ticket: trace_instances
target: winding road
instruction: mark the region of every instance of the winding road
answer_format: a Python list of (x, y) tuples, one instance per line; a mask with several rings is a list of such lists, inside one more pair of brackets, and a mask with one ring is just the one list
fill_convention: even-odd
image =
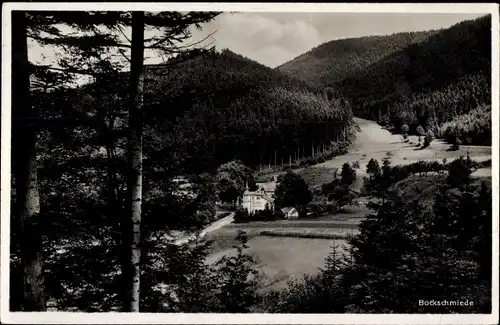
[[(231, 213), (231, 214), (208, 225), (201, 231), (198, 237), (201, 238), (205, 236), (209, 233), (217, 230), (227, 225), (232, 223), (234, 219), (234, 213)], [(195, 238), (196, 234), (192, 234), (190, 235), (186, 235), (176, 240), (175, 243), (177, 245), (182, 245)]]

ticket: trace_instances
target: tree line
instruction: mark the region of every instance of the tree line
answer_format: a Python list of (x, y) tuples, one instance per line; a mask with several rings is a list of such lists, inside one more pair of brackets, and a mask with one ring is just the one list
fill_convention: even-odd
[(355, 76), (386, 57), (403, 50), (410, 45), (424, 41), (431, 36), (439, 32), (435, 30), (434, 31), (404, 32), (381, 36), (368, 36), (336, 40), (330, 41), (313, 48), (307, 52), (275, 68), (287, 75), (294, 76), (311, 86), (334, 87), (339, 82), (347, 78)]

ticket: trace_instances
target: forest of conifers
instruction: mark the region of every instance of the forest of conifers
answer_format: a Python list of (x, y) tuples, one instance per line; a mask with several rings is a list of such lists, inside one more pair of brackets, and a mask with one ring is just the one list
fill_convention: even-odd
[(354, 134), (352, 115), (349, 103), (341, 98), (328, 98), (326, 93), (320, 88), (316, 90), (290, 77), (227, 50), (220, 53), (212, 52), (199, 59), (190, 60), (181, 64), (179, 68), (169, 73), (159, 67), (149, 66), (152, 81), (151, 86), (145, 85), (151, 91), (146, 98), (158, 108), (169, 107), (166, 119), (177, 140), (186, 141), (178, 145), (184, 145), (192, 159), (189, 165), (210, 169), (233, 159), (239, 159), (249, 166), (257, 168), (294, 163), (298, 160), (307, 157), (312, 157), (331, 152), (334, 144), (349, 144)]
[[(293, 60), (277, 68), (286, 74), (300, 75), (301, 80), (315, 86), (330, 87), (349, 100), (355, 115), (373, 119), (398, 130), (406, 123), (414, 134), (418, 125), (439, 135), (453, 131), (464, 143), (490, 145), (491, 122), (486, 124), (481, 118), (471, 119), (482, 114), (470, 114), (467, 126), (458, 126), (449, 130), (457, 116), (479, 108), (491, 110), (491, 19), (488, 15), (471, 21), (464, 21), (444, 30), (424, 32), (400, 33), (387, 36), (376, 36), (328, 42)], [(471, 133), (483, 134), (485, 136), (471, 137)]]
[[(349, 144), (354, 138), (354, 125), (352, 112), (348, 100), (336, 98), (321, 88), (310, 87), (300, 81), (227, 50), (221, 52), (207, 51), (194, 56), (179, 57), (163, 65), (145, 66), (144, 99), (145, 110), (151, 114), (148, 119), (162, 119), (161, 127), (156, 126), (155, 133), (162, 134), (161, 145), (165, 152), (184, 152), (186, 159), (182, 164), (185, 173), (196, 173), (214, 171), (220, 164), (237, 159), (252, 167), (259, 169), (277, 165), (290, 165), (306, 158), (335, 154), (335, 149)], [(108, 106), (116, 107), (125, 100), (126, 80), (118, 76), (109, 76), (75, 90), (59, 90), (69, 102), (84, 97), (88, 103), (98, 97), (101, 102), (106, 89), (123, 89), (122, 96), (105, 96)], [(52, 92), (49, 97), (58, 96)], [(82, 105), (76, 101), (75, 106)]]

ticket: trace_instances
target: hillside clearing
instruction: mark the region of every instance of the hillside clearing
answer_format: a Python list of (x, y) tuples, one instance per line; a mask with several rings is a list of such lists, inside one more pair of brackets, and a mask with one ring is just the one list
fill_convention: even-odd
[[(448, 151), (450, 145), (440, 140), (434, 140), (428, 148), (423, 149), (417, 148), (414, 144), (418, 143), (418, 136), (409, 136), (409, 143), (406, 143), (402, 140), (401, 135), (392, 134), (388, 130), (384, 129), (374, 121), (359, 118), (355, 118), (356, 123), (360, 126), (361, 131), (357, 133), (355, 141), (347, 154), (341, 155), (322, 163), (309, 167), (294, 170), (304, 178), (310, 187), (316, 187), (331, 181), (333, 177), (334, 170), (341, 168), (344, 163), (350, 163), (359, 162), (359, 168), (355, 168), (358, 178), (358, 187), (361, 187), (360, 181), (366, 174), (366, 166), (371, 158), (381, 161), (386, 157), (390, 158), (393, 165), (405, 165), (414, 163), (420, 160), (427, 161), (437, 161), (442, 162), (445, 157), (449, 161), (466, 155), (468, 151), (472, 160), (481, 161), (491, 159), (491, 147), (487, 146), (461, 146), (459, 150), (455, 151)], [(491, 175), (491, 168), (484, 168), (475, 172), (473, 176), (482, 177), (487, 177)], [(272, 174), (274, 175), (283, 174), (283, 172)]]

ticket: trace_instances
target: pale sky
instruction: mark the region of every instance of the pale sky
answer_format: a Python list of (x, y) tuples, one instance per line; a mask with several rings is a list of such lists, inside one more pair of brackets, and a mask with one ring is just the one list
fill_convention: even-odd
[[(197, 41), (216, 31), (214, 35), (207, 40), (219, 50), (226, 48), (270, 67), (276, 67), (325, 42), (338, 39), (358, 37), (372, 35), (384, 35), (402, 32), (447, 28), (459, 22), (483, 16), (483, 14), (449, 14), (383, 13), (279, 13), (242, 12), (238, 13), (223, 13), (210, 23), (205, 24), (202, 31), (194, 30), (192, 40)], [(30, 60), (37, 62), (45, 62), (50, 59), (52, 50), (31, 46), (30, 51)], [(163, 60), (157, 55), (153, 55), (146, 63), (159, 63)], [(42, 55), (46, 55), (47, 59), (42, 59)]]
[(218, 49), (228, 48), (237, 53), (243, 55), (270, 67), (275, 67), (292, 59), (316, 46), (328, 41), (340, 39), (373, 35), (386, 35), (398, 32), (417, 31), (446, 28), (465, 20), (474, 19), (483, 15), (473, 14), (414, 14), (360, 13), (238, 13), (232, 14), (226, 13), (219, 16), (217, 20), (207, 24), (201, 35), (208, 34), (214, 30), (218, 30), (212, 40)]

